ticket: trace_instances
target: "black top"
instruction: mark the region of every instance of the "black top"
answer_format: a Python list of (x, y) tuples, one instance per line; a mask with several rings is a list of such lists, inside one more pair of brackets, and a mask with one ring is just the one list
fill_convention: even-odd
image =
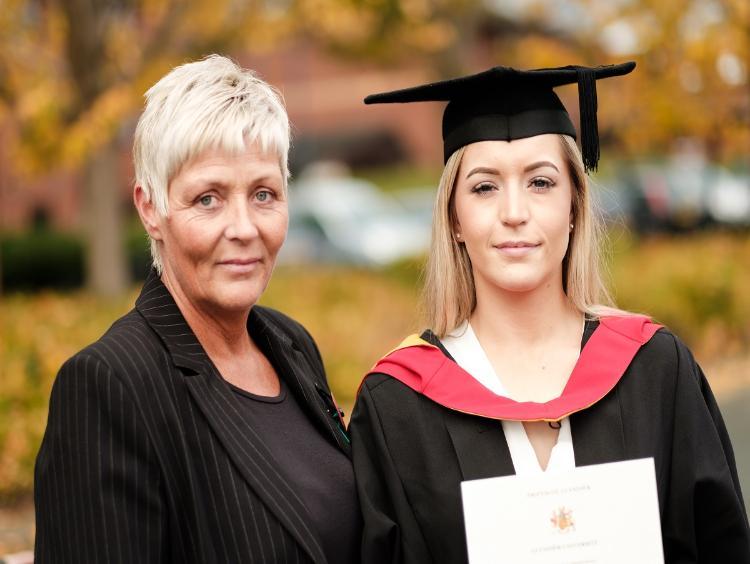
[(361, 534), (361, 520), (351, 463), (347, 456), (323, 436), (314, 426), (284, 382), (284, 377), (280, 377), (281, 393), (275, 397), (258, 396), (230, 384), (234, 392), (239, 396), (249, 422), (271, 452), (277, 469), (286, 478), (302, 501), (311, 516), (313, 527), (317, 530), (329, 564), (351, 564), (359, 561), (359, 554)]
[[(642, 347), (615, 388), (599, 402), (570, 416), (570, 421), (576, 466), (654, 457), (665, 563), (750, 564), (750, 535), (730, 441), (720, 413), (704, 375), (685, 345), (667, 330), (661, 329)], [(393, 564), (466, 563), (467, 558), (460, 481), (515, 474), (502, 426), (498, 421), (457, 412), (441, 406), (386, 374), (369, 374), (361, 386), (350, 424), (357, 485), (364, 518), (363, 564)], [(594, 324), (588, 323), (584, 341)]]

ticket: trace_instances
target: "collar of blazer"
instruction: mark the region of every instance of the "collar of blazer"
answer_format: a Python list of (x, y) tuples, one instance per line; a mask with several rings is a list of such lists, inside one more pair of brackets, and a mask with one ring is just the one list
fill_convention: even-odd
[[(176, 366), (189, 372), (185, 380), (192, 397), (228, 454), (250, 486), (311, 557), (314, 562), (326, 562), (318, 534), (311, 529), (311, 519), (307, 510), (293, 489), (277, 470), (272, 455), (245, 415), (235, 395), (220, 375), (184, 318), (171, 295), (156, 273), (152, 270), (136, 303), (136, 308), (162, 340)], [(279, 376), (283, 377), (317, 427), (348, 455), (350, 451), (318, 390), (328, 390), (321, 367), (316, 370), (313, 360), (308, 358), (275, 317), (270, 311), (259, 307), (253, 307), (248, 324), (255, 324), (254, 334), (262, 336), (261, 346), (266, 354), (272, 354), (272, 363), (281, 368)]]
[[(183, 315), (171, 294), (154, 269), (152, 269), (135, 304), (136, 309), (160, 337), (177, 367), (184, 368), (196, 374), (217, 370)], [(299, 347), (285, 331), (273, 319), (268, 309), (256, 305), (251, 310), (248, 320), (248, 329), (252, 324), (254, 336), (262, 336), (263, 341), (260, 345), (266, 355), (270, 349), (274, 352), (283, 351), (288, 355), (290, 350), (301, 354)], [(310, 370), (309, 375), (318, 379), (318, 372)]]
[[(283, 368), (280, 376), (294, 393), (313, 421), (347, 456), (351, 455), (350, 443), (340, 411), (334, 400), (327, 383), (322, 362), (316, 357), (316, 353), (304, 352), (297, 341), (290, 336), (288, 327), (292, 322), (280, 314), (261, 306), (254, 306), (249, 314), (248, 325), (254, 327), (253, 332), (261, 348), (275, 366)], [(185, 319), (167, 288), (152, 268), (136, 301), (136, 308), (161, 339), (176, 366), (187, 370), (194, 374), (212, 373), (221, 378), (217, 370)]]

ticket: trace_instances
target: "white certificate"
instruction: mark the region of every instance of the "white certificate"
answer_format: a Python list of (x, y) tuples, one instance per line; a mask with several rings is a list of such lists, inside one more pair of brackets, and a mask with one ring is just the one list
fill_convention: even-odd
[(512, 476), (466, 481), (461, 484), (470, 564), (543, 564), (633, 564), (664, 564), (654, 465), (652, 458), (580, 467), (571, 471), (527, 476)]

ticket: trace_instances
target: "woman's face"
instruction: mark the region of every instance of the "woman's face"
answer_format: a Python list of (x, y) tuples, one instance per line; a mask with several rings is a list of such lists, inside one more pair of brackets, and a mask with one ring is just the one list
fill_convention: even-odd
[(460, 234), (459, 242), (464, 243), (471, 261), (477, 293), (488, 291), (529, 292), (544, 287), (562, 288), (562, 262), (569, 244), (573, 186), (559, 138), (554, 133), (510, 141), (487, 141), (474, 143), (466, 147), (456, 179), (454, 202), (456, 218), (455, 232)]
[(237, 155), (220, 150), (209, 150), (188, 161), (170, 182), (168, 198), (169, 216), (160, 220), (158, 235), (160, 239), (165, 277), (172, 292), (181, 294), (191, 305), (211, 314), (226, 312), (248, 311), (258, 300), (270, 279), (277, 254), (285, 238), (288, 224), (288, 211), (281, 170), (277, 155), (261, 153), (256, 145), (251, 145)]

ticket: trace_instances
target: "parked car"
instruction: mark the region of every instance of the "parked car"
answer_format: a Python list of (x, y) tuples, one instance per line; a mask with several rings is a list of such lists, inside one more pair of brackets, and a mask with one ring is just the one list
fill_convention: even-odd
[(606, 218), (610, 220), (624, 219), (640, 232), (659, 231), (685, 231), (712, 225), (719, 225), (735, 227), (750, 227), (750, 176), (737, 173), (713, 164), (703, 163), (690, 164), (682, 161), (663, 163), (637, 163), (621, 169), (615, 177), (598, 181), (604, 188), (594, 191)]
[(346, 263), (377, 267), (405, 258), (417, 256), (425, 252), (429, 242), (429, 224), (417, 215), (411, 214), (393, 198), (379, 190), (375, 185), (367, 181), (350, 177), (315, 178), (293, 182), (289, 190), (290, 223), (288, 235), (279, 257), (280, 263)]
[(432, 222), (434, 205), (437, 192), (437, 186), (415, 186), (401, 189), (392, 193), (393, 196), (397, 201), (406, 211), (410, 215), (415, 218), (429, 229)]

